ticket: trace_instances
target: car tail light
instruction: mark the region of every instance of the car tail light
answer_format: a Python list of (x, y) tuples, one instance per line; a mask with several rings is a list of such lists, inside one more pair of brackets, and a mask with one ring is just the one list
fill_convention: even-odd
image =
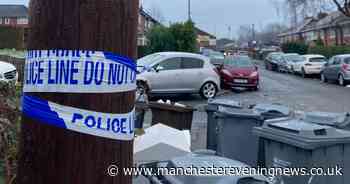
[(349, 70), (350, 72), (350, 65), (348, 64), (343, 64), (342, 68), (345, 70)]

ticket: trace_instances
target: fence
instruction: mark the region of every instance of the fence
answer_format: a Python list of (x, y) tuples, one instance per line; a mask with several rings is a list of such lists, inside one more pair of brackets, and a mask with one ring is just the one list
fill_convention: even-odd
[(9, 56), (1, 55), (0, 56), (0, 61), (2, 61), (13, 64), (16, 68), (18, 72), (18, 80), (21, 84), (23, 82), (24, 76), (25, 59), (21, 58), (17, 58)]

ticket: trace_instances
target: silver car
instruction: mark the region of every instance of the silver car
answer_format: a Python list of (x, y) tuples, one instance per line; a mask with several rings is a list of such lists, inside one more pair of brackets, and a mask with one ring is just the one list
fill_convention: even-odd
[(177, 52), (163, 52), (150, 55), (140, 59), (137, 61), (138, 73), (137, 77), (138, 87), (149, 91), (150, 94), (165, 94), (198, 93), (205, 99), (214, 98), (220, 89), (220, 78), (214, 65), (211, 64), (209, 58), (201, 55), (189, 53)]
[(324, 66), (321, 72), (321, 79), (323, 82), (327, 82), (328, 80), (337, 81), (340, 85), (344, 86), (350, 83), (350, 54), (346, 55), (338, 55), (331, 58)]

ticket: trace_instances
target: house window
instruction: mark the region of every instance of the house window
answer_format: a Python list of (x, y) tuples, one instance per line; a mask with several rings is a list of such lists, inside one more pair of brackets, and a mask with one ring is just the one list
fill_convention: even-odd
[(10, 18), (5, 18), (5, 24), (10, 24)]
[(26, 18), (17, 18), (17, 24), (20, 25), (27, 25), (28, 23), (28, 19)]

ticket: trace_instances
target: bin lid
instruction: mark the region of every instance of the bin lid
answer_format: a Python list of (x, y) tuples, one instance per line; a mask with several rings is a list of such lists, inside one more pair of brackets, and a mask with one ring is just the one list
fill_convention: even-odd
[(285, 106), (276, 104), (257, 104), (253, 109), (255, 113), (262, 114), (269, 113), (280, 114), (282, 116), (287, 116), (291, 114), (290, 108), (289, 108)]
[(338, 128), (343, 128), (350, 125), (350, 113), (338, 113), (320, 112), (306, 112), (303, 119), (308, 122), (324, 125), (334, 126)]
[(343, 130), (328, 126), (321, 125), (309, 123), (304, 121), (300, 119), (280, 119), (275, 121), (266, 121), (262, 127), (255, 127), (253, 131), (255, 135), (268, 139), (284, 143), (305, 149), (315, 149), (321, 147), (333, 145), (338, 144), (350, 144), (350, 131)]
[(209, 100), (208, 101), (208, 105), (213, 106), (221, 106), (233, 108), (243, 108), (243, 104), (240, 102), (232, 100), (226, 99), (211, 99)]
[(263, 117), (259, 114), (257, 114), (251, 109), (241, 108), (243, 109), (236, 109), (227, 107), (219, 106), (219, 107), (216, 113), (215, 112), (215, 117), (218, 118), (231, 118), (229, 117), (238, 118), (248, 118), (255, 119), (263, 121)]
[[(249, 168), (251, 167), (241, 162), (222, 157), (210, 155), (193, 154), (189, 154), (182, 157), (175, 158), (170, 161), (167, 166), (173, 168), (195, 168), (199, 169), (216, 168), (230, 169), (239, 168)], [(182, 175), (176, 176), (164, 176), (168, 181), (173, 184), (185, 184), (189, 183), (194, 184), (204, 184), (202, 183), (211, 184), (223, 183), (222, 184), (228, 183), (232, 184), (233, 183), (237, 183), (242, 179), (250, 178), (256, 181), (262, 181), (263, 183), (267, 181), (266, 177), (256, 175), (248, 176), (240, 175), (242, 176), (220, 176), (218, 175), (216, 176), (212, 174), (220, 174), (218, 173), (208, 173), (211, 175), (199, 176), (186, 176)], [(228, 174), (231, 171), (227, 170)]]

